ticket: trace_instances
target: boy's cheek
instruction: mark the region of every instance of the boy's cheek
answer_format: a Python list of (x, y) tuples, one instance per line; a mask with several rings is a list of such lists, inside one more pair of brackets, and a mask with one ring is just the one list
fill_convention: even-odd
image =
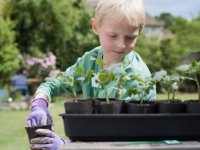
[(135, 39), (132, 43), (131, 41), (130, 47), (133, 48), (134, 48), (137, 42), (137, 39)]
[(107, 40), (103, 41), (102, 40), (101, 46), (102, 46), (104, 51), (109, 51), (113, 49), (114, 48), (114, 44), (110, 41)]

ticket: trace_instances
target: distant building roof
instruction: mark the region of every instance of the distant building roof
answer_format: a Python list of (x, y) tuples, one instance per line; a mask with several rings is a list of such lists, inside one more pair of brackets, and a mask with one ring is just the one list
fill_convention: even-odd
[(146, 26), (152, 26), (159, 27), (163, 27), (164, 25), (164, 23), (152, 17), (147, 14), (146, 15), (146, 21), (145, 22)]

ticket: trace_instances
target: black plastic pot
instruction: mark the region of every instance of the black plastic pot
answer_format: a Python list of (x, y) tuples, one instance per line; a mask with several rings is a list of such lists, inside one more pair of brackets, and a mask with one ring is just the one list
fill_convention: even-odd
[(180, 100), (159, 100), (161, 101), (157, 101), (158, 107), (158, 113), (185, 113), (185, 103)]
[(29, 141), (34, 138), (39, 137), (41, 137), (41, 135), (38, 135), (35, 131), (38, 129), (46, 129), (53, 130), (53, 125), (52, 124), (48, 124), (46, 125), (35, 126), (29, 127), (25, 127), (28, 137)]
[(98, 99), (100, 100), (96, 100), (95, 103), (95, 112), (101, 114), (118, 114), (123, 112), (123, 105), (124, 107), (123, 103), (124, 104), (122, 100), (110, 99), (109, 101), (111, 102), (108, 104), (105, 99)]
[(94, 113), (94, 101), (92, 100), (87, 100), (81, 99), (80, 101), (80, 99), (76, 102), (66, 102), (64, 103), (65, 111), (66, 113), (75, 114), (90, 114)]
[(200, 101), (196, 100), (190, 100), (186, 101), (186, 113), (200, 113)]
[(126, 113), (130, 114), (134, 113), (132, 114), (141, 114), (152, 113), (156, 113), (157, 109), (156, 110), (157, 106), (156, 108), (156, 103), (152, 101), (144, 101), (143, 104), (139, 104), (141, 103), (138, 101), (130, 101), (126, 103)]

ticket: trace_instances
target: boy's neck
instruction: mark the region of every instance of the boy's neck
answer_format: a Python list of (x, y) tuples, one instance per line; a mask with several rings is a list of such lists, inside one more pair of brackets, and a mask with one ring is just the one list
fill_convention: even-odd
[(111, 66), (111, 65), (116, 64), (121, 62), (123, 60), (119, 61), (115, 60), (107, 59), (104, 57), (103, 56), (103, 60), (105, 64), (103, 67), (104, 70), (105, 68), (105, 70)]

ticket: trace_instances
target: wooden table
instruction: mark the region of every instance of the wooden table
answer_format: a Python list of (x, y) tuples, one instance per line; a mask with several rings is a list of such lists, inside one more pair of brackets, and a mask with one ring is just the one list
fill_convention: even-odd
[(179, 144), (167, 144), (163, 141), (154, 141), (150, 142), (73, 142), (65, 144), (60, 150), (200, 150), (200, 142), (196, 141), (186, 141), (182, 142)]

